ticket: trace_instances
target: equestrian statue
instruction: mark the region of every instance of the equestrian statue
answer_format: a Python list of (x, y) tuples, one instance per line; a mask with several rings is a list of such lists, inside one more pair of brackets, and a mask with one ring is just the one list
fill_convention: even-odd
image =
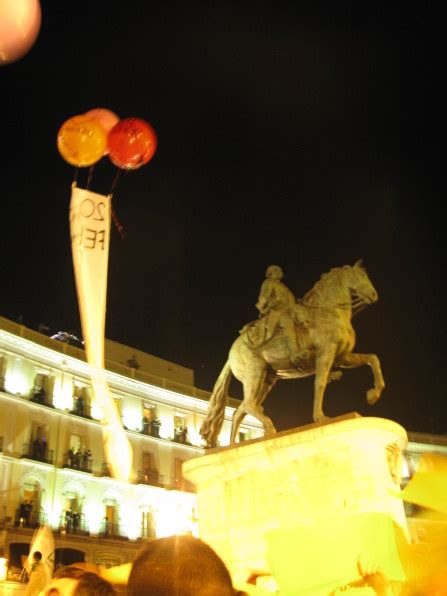
[(233, 415), (230, 444), (236, 443), (239, 427), (245, 415), (252, 415), (263, 424), (265, 436), (272, 437), (276, 431), (271, 419), (264, 414), (262, 404), (278, 379), (294, 379), (315, 375), (314, 388), (313, 418), (316, 423), (327, 419), (323, 412), (323, 398), (327, 384), (332, 380), (338, 380), (342, 375), (341, 368), (354, 368), (364, 365), (371, 366), (375, 385), (367, 391), (367, 402), (371, 405), (379, 399), (385, 386), (378, 357), (374, 354), (361, 354), (353, 352), (356, 340), (351, 321), (353, 315), (366, 306), (378, 301), (378, 296), (360, 260), (352, 266), (348, 265), (334, 268), (324, 274), (302, 299), (298, 300), (282, 281), (283, 273), (278, 265), (268, 266), (256, 306), (260, 314), (258, 319), (244, 326), (230, 349), (228, 358), (215, 384), (210, 398), (207, 415), (201, 426), (200, 433), (208, 447), (215, 447), (223, 422), (229, 387), (232, 375), (243, 384), (243, 400)]

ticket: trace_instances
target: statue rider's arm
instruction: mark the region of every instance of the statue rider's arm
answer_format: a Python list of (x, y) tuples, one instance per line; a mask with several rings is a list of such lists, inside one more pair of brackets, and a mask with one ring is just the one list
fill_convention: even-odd
[(259, 311), (261, 315), (269, 311), (273, 306), (273, 291), (272, 293), (273, 288), (270, 279), (266, 279), (262, 284), (256, 307)]

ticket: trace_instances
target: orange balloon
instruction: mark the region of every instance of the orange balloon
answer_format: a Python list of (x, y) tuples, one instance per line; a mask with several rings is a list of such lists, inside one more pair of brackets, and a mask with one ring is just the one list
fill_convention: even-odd
[(41, 24), (41, 9), (39, 0), (0, 0), (0, 65), (10, 63), (19, 59), (27, 53), (33, 45), (38, 35)]
[(103, 127), (98, 121), (83, 115), (79, 115), (72, 117), (65, 122), (59, 130), (57, 138), (57, 147), (62, 157), (70, 164), (77, 167), (85, 167), (90, 166), (97, 162), (104, 155), (107, 139), (107, 135)]

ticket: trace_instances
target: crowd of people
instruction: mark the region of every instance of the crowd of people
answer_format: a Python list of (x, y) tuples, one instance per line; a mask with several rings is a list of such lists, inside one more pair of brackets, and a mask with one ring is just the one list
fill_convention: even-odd
[[(223, 596), (243, 596), (268, 594), (261, 589), (257, 589), (257, 581), (262, 574), (253, 573), (247, 580), (247, 591), (238, 589), (234, 584), (228, 568), (213, 548), (201, 539), (186, 535), (177, 535), (150, 541), (141, 549), (133, 562), (106, 569), (82, 562), (59, 568), (51, 577), (39, 551), (34, 552), (25, 596)], [(347, 593), (367, 594), (381, 596), (446, 596), (447, 590), (447, 575), (431, 577), (423, 583), (391, 582), (379, 568), (362, 566), (358, 564), (359, 579), (332, 591), (329, 596), (340, 596)]]
[(83, 449), (79, 448), (76, 451), (72, 446), (67, 453), (67, 463), (69, 467), (73, 469), (77, 469), (85, 471), (90, 471), (91, 468), (92, 454), (90, 449)]
[(191, 536), (182, 535), (158, 539), (148, 542), (140, 551), (133, 563), (106, 570), (81, 563), (59, 568), (51, 577), (39, 551), (34, 552), (28, 583), (25, 592), (25, 596), (137, 596), (141, 595), (168, 596), (234, 596), (246, 594), (234, 588), (231, 576), (225, 564), (213, 549), (203, 541)]
[(47, 461), (48, 457), (47, 456), (47, 449), (48, 449), (46, 437), (36, 437), (31, 444), (31, 457), (36, 460), (41, 461)]

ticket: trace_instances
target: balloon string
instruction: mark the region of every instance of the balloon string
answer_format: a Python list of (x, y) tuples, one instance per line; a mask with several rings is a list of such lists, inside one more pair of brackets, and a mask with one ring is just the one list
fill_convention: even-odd
[(116, 213), (113, 208), (113, 206), (111, 206), (111, 212), (114, 223), (117, 230), (120, 235), (123, 241), (126, 236), (126, 235), (123, 227)]
[(119, 178), (120, 178), (121, 170), (120, 168), (117, 168), (117, 171), (114, 178), (111, 189), (109, 194), (112, 195), (118, 184)]
[(75, 187), (77, 186), (78, 176), (79, 169), (77, 166), (74, 171), (73, 182), (73, 183)]
[(96, 164), (92, 164), (89, 170), (88, 178), (86, 186), (86, 190), (88, 190), (91, 182), (94, 169), (95, 165)]

